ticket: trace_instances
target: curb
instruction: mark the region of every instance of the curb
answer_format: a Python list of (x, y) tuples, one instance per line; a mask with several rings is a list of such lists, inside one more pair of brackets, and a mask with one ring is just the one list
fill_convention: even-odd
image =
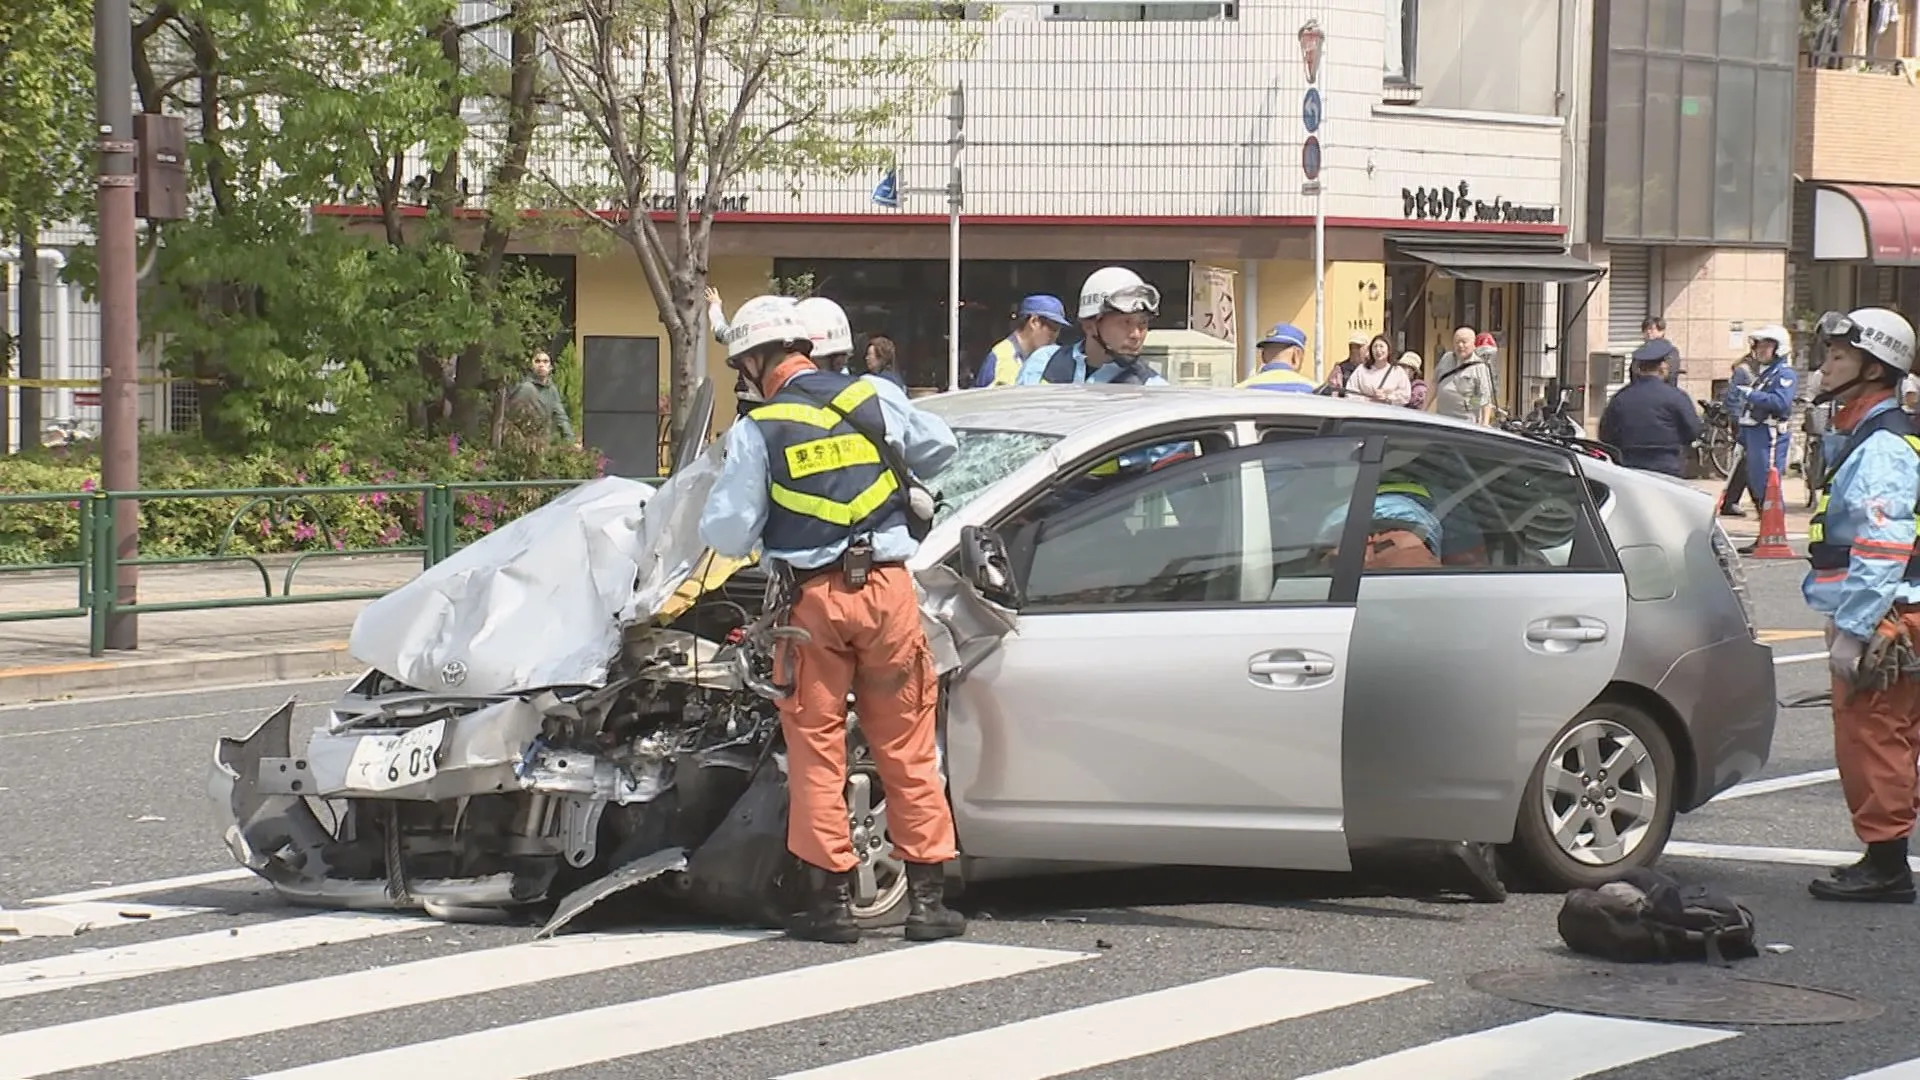
[(98, 696), (124, 692), (183, 690), (353, 674), (365, 666), (352, 657), (346, 641), (335, 641), (280, 650), (250, 653), (200, 654), (154, 659), (119, 660), (105, 659), (0, 671), (0, 707), (57, 701), (84, 696)]

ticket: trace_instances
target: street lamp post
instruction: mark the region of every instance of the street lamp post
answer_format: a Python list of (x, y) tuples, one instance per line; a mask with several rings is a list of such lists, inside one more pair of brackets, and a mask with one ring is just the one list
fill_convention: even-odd
[[(94, 0), (94, 37), (98, 130), (98, 288), (101, 323), (102, 488), (108, 492), (137, 491), (139, 471), (137, 376), (138, 320), (136, 285), (135, 142), (132, 101), (132, 26), (129, 0)], [(112, 575), (115, 604), (133, 605), (137, 596), (137, 567), (129, 563), (138, 552), (138, 505), (126, 499), (113, 505), (116, 572)], [(116, 613), (106, 626), (106, 647), (118, 650), (137, 649), (137, 616)]]

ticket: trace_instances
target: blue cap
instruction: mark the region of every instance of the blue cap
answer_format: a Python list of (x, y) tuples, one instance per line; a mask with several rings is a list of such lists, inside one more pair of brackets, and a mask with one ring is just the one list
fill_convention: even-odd
[(1050, 295), (1031, 295), (1022, 300), (1016, 313), (1016, 318), (1021, 319), (1031, 316), (1038, 316), (1064, 328), (1071, 326), (1060, 300)]
[(1258, 344), (1259, 346), (1278, 345), (1297, 347), (1304, 349), (1307, 343), (1304, 332), (1290, 323), (1281, 323), (1275, 325)]

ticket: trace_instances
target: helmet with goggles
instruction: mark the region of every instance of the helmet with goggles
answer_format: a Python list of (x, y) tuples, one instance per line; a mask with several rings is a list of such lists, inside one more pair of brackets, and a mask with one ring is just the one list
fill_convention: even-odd
[(1840, 343), (1857, 349), (1872, 359), (1905, 375), (1912, 373), (1915, 347), (1915, 331), (1911, 323), (1896, 312), (1883, 308), (1862, 308), (1847, 313), (1829, 312), (1821, 317), (1816, 327), (1816, 336), (1822, 344)]
[(1079, 298), (1078, 317), (1082, 319), (1096, 318), (1108, 313), (1157, 315), (1161, 296), (1155, 287), (1145, 282), (1134, 272), (1123, 267), (1100, 268), (1088, 277), (1082, 287)]

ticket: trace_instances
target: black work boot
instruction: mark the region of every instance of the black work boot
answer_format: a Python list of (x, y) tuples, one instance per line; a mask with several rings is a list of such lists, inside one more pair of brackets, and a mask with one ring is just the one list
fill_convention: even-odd
[(1842, 869), (1828, 878), (1815, 880), (1809, 884), (1809, 891), (1816, 898), (1825, 900), (1890, 903), (1913, 903), (1916, 898), (1916, 888), (1908, 860), (1909, 840), (1902, 839), (1870, 843), (1865, 859), (1860, 864)]
[(905, 862), (909, 889), (910, 909), (904, 923), (904, 936), (907, 941), (924, 942), (959, 936), (966, 932), (967, 922), (964, 916), (944, 907), (945, 873), (944, 864)]
[(853, 944), (860, 939), (860, 931), (851, 912), (852, 871), (836, 873), (803, 862), (801, 906), (787, 917), (785, 928), (787, 935), (796, 939), (837, 944)]

